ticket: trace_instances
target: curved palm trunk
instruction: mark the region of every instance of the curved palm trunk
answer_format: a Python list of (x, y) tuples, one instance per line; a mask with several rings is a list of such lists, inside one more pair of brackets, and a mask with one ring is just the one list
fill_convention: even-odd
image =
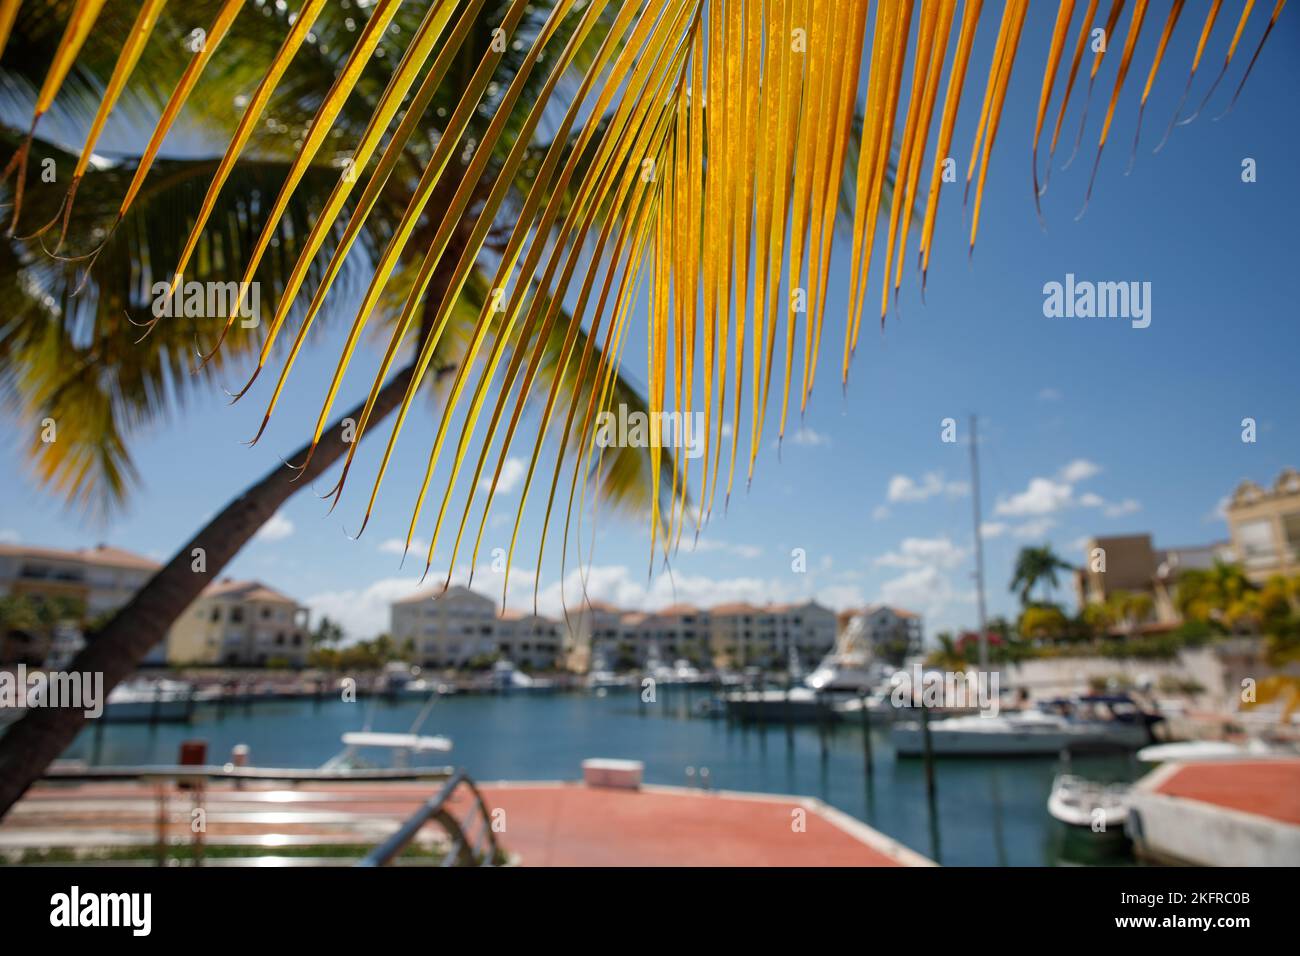
[[(359, 419), (364, 402), (342, 415), (326, 432), (308, 467), (297, 481), (289, 468), (279, 465), (232, 501), (184, 545), (111, 620), (68, 667), (71, 671), (103, 673), (105, 694), (134, 671), (152, 647), (164, 639), (172, 624), (285, 502), (345, 454), (349, 444), (342, 439), (342, 419)], [(0, 739), (0, 818), (71, 743), (86, 721), (82, 710), (68, 708), (32, 709)], [(397, 408), (415, 371), (413, 362), (394, 375), (378, 395), (371, 423), (379, 421)], [(205, 549), (206, 571), (192, 571), (194, 548)], [(290, 460), (301, 460), (308, 452), (305, 446)]]

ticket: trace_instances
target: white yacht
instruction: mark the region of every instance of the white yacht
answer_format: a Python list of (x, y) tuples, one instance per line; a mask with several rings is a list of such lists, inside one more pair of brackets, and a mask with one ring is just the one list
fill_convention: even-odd
[[(1150, 725), (1159, 718), (1139, 710), (1132, 700), (1124, 696), (1087, 696), (1043, 702), (1033, 710), (1003, 712), (995, 716), (973, 715), (935, 720), (928, 725), (932, 754), (943, 756), (1052, 755), (1065, 751), (1105, 748), (1136, 749), (1152, 741)], [(899, 756), (921, 756), (925, 750), (925, 736), (919, 719), (895, 724), (891, 731), (892, 742)]]
[(858, 614), (849, 621), (835, 647), (804, 680), (804, 685), (818, 691), (859, 695), (870, 692), (878, 686), (886, 675), (886, 669), (876, 661), (866, 634), (864, 619)]

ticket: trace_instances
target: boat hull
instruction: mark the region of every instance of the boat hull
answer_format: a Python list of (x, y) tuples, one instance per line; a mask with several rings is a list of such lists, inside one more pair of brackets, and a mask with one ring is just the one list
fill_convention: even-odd
[[(938, 756), (1054, 756), (1065, 750), (1076, 752), (1085, 750), (1136, 749), (1149, 741), (1145, 728), (1134, 726), (1091, 732), (1084, 730), (1036, 730), (1032, 732), (949, 730), (932, 724), (930, 731), (932, 753)], [(891, 740), (899, 756), (922, 756), (925, 751), (924, 732), (919, 724), (894, 725), (891, 734)]]

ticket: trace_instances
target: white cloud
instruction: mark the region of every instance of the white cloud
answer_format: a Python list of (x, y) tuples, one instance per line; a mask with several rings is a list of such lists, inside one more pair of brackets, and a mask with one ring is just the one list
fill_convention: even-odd
[(983, 522), (981, 525), (981, 533), (984, 538), (996, 538), (1001, 536), (1007, 532), (1009, 525), (1004, 522)]
[(956, 545), (947, 537), (933, 538), (921, 538), (909, 537), (902, 541), (897, 551), (887, 553), (876, 559), (875, 564), (879, 566), (907, 568), (933, 567), (937, 569), (955, 567), (965, 559), (966, 551)]
[(1066, 507), (1072, 502), (1072, 488), (1070, 484), (1043, 477), (1032, 478), (1025, 491), (1016, 494), (1007, 499), (999, 500), (995, 507), (995, 514), (1011, 517), (1039, 516), (1053, 513)]
[(723, 541), (702, 537), (692, 545), (688, 546), (686, 550), (691, 553), (726, 553), (745, 559), (755, 559), (762, 555), (763, 549), (759, 546), (743, 544), (734, 544)]
[(1089, 492), (1082, 495), (1078, 500), (1079, 505), (1085, 507), (1101, 507), (1106, 503), (1101, 496), (1091, 492)]
[(878, 521), (887, 520), (891, 515), (890, 509), (884, 505), (878, 505), (872, 512), (871, 516), (873, 520)]
[(793, 443), (797, 445), (814, 446), (829, 446), (831, 443), (830, 437), (806, 427), (801, 426), (794, 434), (792, 438)]
[(349, 640), (369, 639), (390, 629), (389, 606), (393, 601), (410, 596), (421, 588), (418, 576), (381, 579), (362, 589), (328, 592), (307, 597), (305, 604), (311, 609), (313, 625), (323, 616), (327, 616), (342, 626)]
[(957, 591), (948, 575), (931, 566), (911, 570), (882, 584), (878, 599), (883, 603), (908, 609), (923, 615), (926, 635), (931, 635), (946, 630), (956, 630), (970, 625), (968, 609), (960, 615), (956, 614), (956, 606), (974, 603), (974, 591)]
[[(405, 540), (401, 538), (389, 538), (380, 543), (379, 548), (381, 552), (400, 556), (408, 552)], [(426, 554), (428, 549), (428, 542), (417, 538), (412, 538), (409, 550), (409, 554)]]
[(0, 543), (7, 544), (18, 544), (21, 540), (21, 535), (15, 530), (10, 529), (0, 530)]
[(294, 523), (277, 511), (262, 527), (254, 536), (254, 540), (272, 542), (286, 539), (294, 533), (295, 528)]
[(1070, 462), (1060, 470), (1059, 476), (1062, 481), (1073, 484), (1086, 480), (1100, 473), (1102, 469), (1099, 465), (1089, 460), (1080, 458)]
[(1044, 537), (1057, 523), (1054, 519), (1043, 517), (1026, 521), (1013, 529), (1012, 534), (1016, 537), (1022, 539), (1035, 539)]
[(1050, 388), (1044, 388), (1039, 392), (1037, 396), (1040, 401), (1059, 401), (1063, 399), (1063, 394), (1059, 389)]
[[(511, 457), (506, 459), (496, 486), (496, 495), (508, 495), (520, 486), (527, 470), (526, 462), (519, 458)], [(479, 491), (486, 493), (491, 487), (492, 482), (490, 474), (480, 480), (478, 487)]]
[(949, 497), (959, 497), (969, 494), (969, 486), (966, 482), (954, 481), (946, 481), (942, 472), (935, 471), (924, 474), (919, 481), (905, 475), (895, 475), (890, 480), (887, 492), (887, 500), (894, 503), (901, 502), (920, 502), (944, 493)]
[(1103, 513), (1108, 517), (1119, 517), (1134, 513), (1141, 509), (1140, 503), (1131, 498), (1127, 498), (1120, 502), (1108, 504), (1103, 507)]

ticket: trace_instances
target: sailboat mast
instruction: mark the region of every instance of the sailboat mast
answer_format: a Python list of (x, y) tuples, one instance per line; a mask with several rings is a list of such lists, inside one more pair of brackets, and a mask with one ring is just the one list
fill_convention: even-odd
[(973, 413), (970, 417), (970, 442), (974, 531), (975, 569), (978, 622), (979, 629), (978, 639), (979, 666), (981, 671), (988, 671), (988, 656), (983, 553), (981, 525), (981, 500), (978, 455), (977, 418)]

